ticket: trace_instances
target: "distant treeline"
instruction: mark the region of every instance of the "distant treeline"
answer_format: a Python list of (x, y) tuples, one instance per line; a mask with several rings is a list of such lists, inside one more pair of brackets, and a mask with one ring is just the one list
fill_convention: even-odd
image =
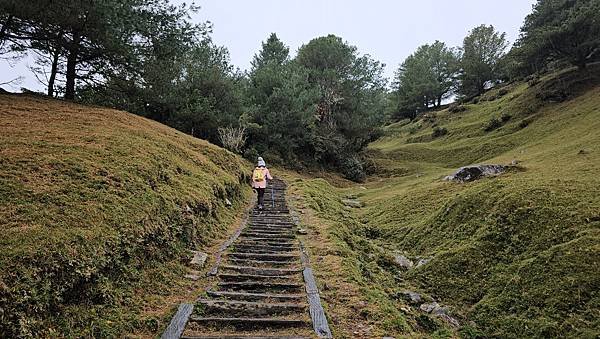
[(17, 58), (32, 52), (36, 57), (36, 66), (31, 69), (47, 87), (47, 95), (123, 109), (157, 120), (198, 137), (204, 138), (251, 158), (260, 154), (271, 161), (297, 168), (307, 166), (338, 170), (352, 180), (361, 180), (366, 173), (360, 152), (372, 140), (378, 137), (380, 127), (390, 119), (415, 118), (419, 113), (441, 105), (443, 101), (453, 96), (466, 98), (478, 95), (496, 84), (570, 64), (581, 68), (600, 59), (600, 0), (539, 0), (521, 30), (521, 36), (509, 51), (505, 35), (486, 25), (473, 28), (460, 48), (451, 48), (438, 41), (420, 47), (402, 63), (396, 73), (390, 90), (383, 75), (383, 64), (357, 52), (356, 47), (333, 35), (316, 38), (301, 47), (292, 59), (288, 48), (273, 33), (263, 44), (247, 72), (236, 71), (229, 61), (228, 50), (211, 42), (211, 23), (192, 24), (189, 15), (199, 9), (192, 6), (174, 6), (163, 0), (104, 0), (100, 1), (34, 0), (28, 1), (0, 0), (0, 54)]

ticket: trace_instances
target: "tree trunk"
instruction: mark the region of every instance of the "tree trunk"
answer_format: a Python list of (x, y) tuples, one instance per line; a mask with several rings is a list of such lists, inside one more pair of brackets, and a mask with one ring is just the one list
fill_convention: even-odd
[(438, 98), (437, 102), (437, 106), (438, 108), (441, 107), (442, 103), (441, 105), (442, 101), (442, 97), (441, 94)]
[(75, 90), (77, 73), (76, 69), (78, 60), (79, 46), (81, 38), (77, 33), (73, 33), (73, 39), (70, 47), (68, 53), (67, 59), (66, 80), (65, 99), (69, 100), (73, 100), (75, 97)]
[(5, 23), (4, 22), (0, 31), (0, 47), (4, 41), (4, 36), (5, 38), (6, 33), (10, 27), (12, 23), (13, 17), (13, 15), (11, 15), (10, 14)]
[(51, 72), (48, 84), (48, 96), (53, 98), (54, 94), (54, 86), (58, 69), (58, 65), (60, 54), (60, 47), (57, 47), (54, 52), (52, 58), (53, 56), (52, 63)]
[(586, 69), (587, 67), (587, 63), (584, 59), (583, 61), (578, 61), (576, 65), (578, 69), (579, 70), (581, 71)]

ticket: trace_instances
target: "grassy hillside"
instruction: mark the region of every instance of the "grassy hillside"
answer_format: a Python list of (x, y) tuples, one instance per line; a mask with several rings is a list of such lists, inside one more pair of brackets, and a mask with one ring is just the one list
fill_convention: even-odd
[[(114, 110), (94, 108), (28, 96), (0, 95), (0, 254), (0, 338), (21, 335), (112, 336), (158, 325), (140, 320), (137, 316), (142, 310), (141, 300), (147, 295), (169, 293), (165, 290), (180, 269), (179, 262), (186, 250), (204, 245), (224, 230), (243, 205), (248, 192), (245, 186), (247, 167), (239, 158), (217, 147), (138, 116)], [(226, 197), (234, 203), (232, 209), (225, 206)]]
[[(595, 67), (583, 73), (568, 71), (491, 91), (458, 109), (429, 113), (417, 121), (396, 123), (387, 128), (386, 136), (371, 145), (370, 149), (377, 174), (363, 187), (335, 189), (322, 180), (302, 181), (294, 184), (321, 218), (329, 221), (328, 236), (336, 242), (337, 250), (345, 259), (344, 267), (355, 276), (351, 280), (366, 291), (362, 294), (376, 306), (376, 311), (365, 315), (379, 333), (412, 335), (423, 334), (441, 336), (459, 334), (464, 337), (577, 337), (596, 338), (600, 333), (600, 170), (600, 72)], [(509, 164), (515, 160), (519, 164), (505, 175), (464, 184), (446, 182), (441, 179), (459, 167), (476, 163)], [(449, 307), (462, 326), (457, 328), (408, 306), (402, 291), (416, 291)], [(408, 271), (401, 270), (394, 264), (393, 253), (402, 253), (412, 259), (431, 258), (427, 264)], [(339, 198), (346, 195), (358, 196), (367, 206), (350, 214), (339, 202)], [(391, 303), (397, 312), (385, 311)]]

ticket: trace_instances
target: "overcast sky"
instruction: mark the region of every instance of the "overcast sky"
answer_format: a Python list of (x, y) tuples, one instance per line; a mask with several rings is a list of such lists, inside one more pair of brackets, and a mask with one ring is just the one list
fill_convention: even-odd
[[(525, 17), (530, 11), (535, 0), (422, 0), (413, 1), (403, 0), (372, 0), (368, 1), (348, 0), (195, 0), (202, 9), (192, 17), (196, 22), (209, 21), (213, 23), (213, 41), (229, 49), (232, 63), (242, 69), (248, 69), (252, 58), (271, 32), (275, 32), (284, 43), (289, 46), (293, 56), (300, 46), (319, 36), (335, 34), (357, 47), (362, 54), (369, 54), (374, 58), (386, 64), (386, 75), (391, 78), (398, 65), (420, 45), (438, 40), (446, 42), (450, 46), (459, 46), (469, 30), (481, 24), (492, 24), (500, 31), (507, 33), (508, 39), (512, 42), (518, 37), (519, 29)], [(22, 86), (34, 89), (42, 89), (26, 66), (31, 63), (31, 59), (18, 62), (13, 68), (7, 60), (0, 60), (0, 83), (21, 76), (25, 77)], [(183, 3), (183, 0), (170, 0), (175, 3)], [(17, 90), (20, 86), (10, 88), (4, 87), (10, 90)]]

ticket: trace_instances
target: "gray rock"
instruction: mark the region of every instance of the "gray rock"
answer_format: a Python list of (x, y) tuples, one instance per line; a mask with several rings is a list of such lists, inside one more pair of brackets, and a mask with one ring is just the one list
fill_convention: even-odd
[(413, 267), (414, 265), (414, 263), (409, 259), (403, 255), (398, 254), (396, 255), (395, 256), (395, 263), (401, 267), (404, 268), (409, 269)]
[(403, 293), (406, 300), (413, 304), (418, 304), (420, 303), (422, 299), (420, 294), (412, 291), (404, 291)]
[(467, 182), (477, 180), (483, 177), (499, 175), (506, 171), (506, 166), (500, 165), (476, 165), (472, 166), (461, 167), (458, 171), (453, 174), (444, 178), (448, 181)]
[(204, 266), (208, 256), (206, 253), (199, 251), (191, 251), (194, 255), (191, 261), (190, 260), (190, 265), (194, 266), (197, 268), (201, 268)]
[(229, 207), (233, 206), (232, 205), (232, 202), (227, 198), (225, 200), (225, 204)]
[(440, 306), (437, 302), (434, 302), (430, 303), (425, 303), (423, 304), (419, 307), (421, 311), (428, 313), (432, 313), (433, 312), (437, 309), (441, 307)]
[(416, 266), (417, 268), (421, 266), (425, 265), (431, 261), (431, 259), (429, 258), (419, 258), (416, 264)]
[(305, 235), (309, 233), (304, 229), (298, 229), (298, 234)]
[(361, 201), (353, 199), (342, 199), (341, 202), (346, 206), (353, 208), (362, 208), (364, 205)]

